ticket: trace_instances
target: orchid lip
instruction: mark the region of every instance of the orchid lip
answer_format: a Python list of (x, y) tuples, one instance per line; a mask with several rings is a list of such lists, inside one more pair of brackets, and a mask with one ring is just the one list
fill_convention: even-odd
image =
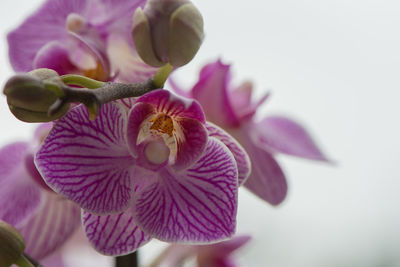
[(144, 149), (144, 153), (148, 161), (149, 161), (154, 164), (162, 164), (166, 162), (168, 160), (170, 151), (168, 147), (161, 141), (153, 141), (146, 144), (146, 145)]

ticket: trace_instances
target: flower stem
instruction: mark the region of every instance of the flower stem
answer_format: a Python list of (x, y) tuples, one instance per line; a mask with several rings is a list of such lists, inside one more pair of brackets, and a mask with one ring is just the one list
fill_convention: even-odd
[(173, 68), (168, 62), (167, 64), (162, 67), (158, 69), (157, 73), (153, 76), (153, 81), (154, 85), (158, 88), (163, 88), (164, 84), (167, 79)]
[(102, 83), (101, 87), (94, 89), (70, 87), (66, 85), (62, 87), (64, 93), (63, 97), (58, 99), (49, 109), (48, 112), (49, 116), (55, 114), (67, 103), (76, 102), (85, 104), (89, 109), (91, 119), (95, 118), (100, 107), (103, 104), (119, 99), (131, 97), (138, 97), (152, 90), (159, 88), (155, 84), (153, 79), (150, 79), (142, 83), (132, 83), (128, 84), (122, 83), (108, 82)]
[(37, 264), (37, 265), (32, 263), (32, 261), (26, 257), (23, 253), (20, 258), (19, 258), (15, 264), (19, 266), (20, 267), (38, 267), (41, 265)]
[(99, 88), (103, 86), (104, 84), (104, 82), (98, 81), (84, 76), (73, 74), (69, 74), (61, 76), (62, 81), (66, 84), (71, 85), (76, 85), (91, 89)]
[(127, 255), (121, 256), (115, 258), (115, 266), (118, 267), (138, 267), (138, 251), (136, 251), (132, 253)]

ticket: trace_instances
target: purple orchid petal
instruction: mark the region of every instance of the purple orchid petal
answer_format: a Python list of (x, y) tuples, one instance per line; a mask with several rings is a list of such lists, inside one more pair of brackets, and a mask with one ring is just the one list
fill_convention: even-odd
[(158, 239), (169, 242), (193, 242), (200, 243), (216, 241), (230, 237), (235, 232), (237, 201), (237, 169), (233, 156), (222, 142), (214, 138), (209, 138), (206, 151), (200, 160), (193, 166), (184, 172), (174, 173), (166, 169), (158, 173), (154, 183), (136, 194), (135, 209), (135, 218), (137, 223), (145, 232)]
[(176, 128), (175, 135), (178, 141), (177, 144), (177, 154), (176, 160), (174, 164), (174, 169), (178, 170), (187, 168), (196, 162), (203, 154), (207, 144), (207, 132), (203, 124), (196, 120), (192, 119), (188, 119), (180, 119), (177, 124), (180, 126)]
[(137, 141), (141, 125), (146, 118), (153, 114), (154, 114), (154, 109), (152, 105), (145, 103), (136, 103), (130, 111), (128, 120), (127, 133), (127, 141), (132, 155), (137, 156)]
[(209, 136), (214, 137), (223, 142), (233, 154), (237, 164), (238, 172), (238, 178), (239, 186), (243, 184), (250, 174), (251, 170), (251, 164), (250, 159), (243, 147), (231, 136), (223, 130), (217, 126), (211, 123), (207, 123), (206, 128), (208, 131)]
[(19, 142), (8, 145), (4, 147), (0, 150), (0, 195), (3, 200), (6, 200), (0, 202), (0, 219), (5, 221), (15, 226), (27, 219), (39, 208), (42, 197), (42, 193), (40, 189), (30, 177), (24, 165), (24, 158), (29, 148), (28, 143)]
[(191, 99), (184, 98), (176, 95), (170, 91), (164, 90), (154, 90), (142, 96), (137, 99), (137, 103), (146, 103), (150, 104), (154, 106), (156, 111), (164, 113), (172, 117), (181, 117), (194, 119), (199, 121), (205, 124), (205, 116), (201, 106), (198, 102)]
[[(152, 77), (156, 73), (157, 69), (150, 66), (144, 63), (138, 55), (135, 49), (130, 45), (130, 41), (127, 41), (125, 37), (115, 34), (111, 34), (107, 40), (107, 53), (111, 63), (112, 72), (117, 74), (117, 80), (121, 82), (142, 82)], [(127, 26), (130, 30), (131, 25)], [(131, 17), (130, 22), (131, 24)]]
[(129, 206), (133, 192), (132, 187), (131, 168), (134, 163), (126, 145), (126, 108), (114, 103), (110, 103), (102, 106), (95, 121), (89, 121), (86, 107), (81, 105), (73, 109), (56, 123), (36, 155), (36, 165), (41, 174), (52, 189), (77, 203), (83, 208), (91, 212), (99, 214), (123, 211)]
[(240, 141), (246, 150), (252, 163), (252, 171), (249, 177), (243, 185), (257, 196), (273, 205), (278, 205), (285, 199), (287, 192), (287, 185), (284, 173), (278, 164), (270, 153), (257, 145), (247, 135), (243, 135)]
[(198, 248), (202, 251), (199, 253), (203, 253), (214, 254), (215, 256), (222, 257), (226, 257), (233, 252), (243, 246), (251, 240), (251, 236), (247, 235), (237, 235), (232, 238), (232, 239), (213, 244), (207, 245), (199, 245)]
[(107, 255), (116, 256), (131, 253), (151, 240), (151, 237), (143, 232), (135, 223), (134, 219), (130, 211), (128, 210), (120, 214), (104, 215), (99, 216), (82, 211), (82, 218), (84, 229), (89, 240), (93, 247), (101, 253)]
[(319, 149), (307, 131), (299, 124), (285, 117), (274, 116), (272, 117), (267, 117), (260, 122), (255, 124), (256, 133), (256, 137), (259, 144), (270, 151), (283, 153), (304, 158), (316, 160), (327, 161), (327, 159)]
[(238, 249), (250, 241), (251, 237), (246, 235), (242, 236), (236, 236), (229, 240), (209, 245), (196, 246), (198, 247), (197, 260), (198, 266), (221, 267), (236, 267), (237, 265), (231, 255), (234, 251)]
[(77, 68), (71, 61), (69, 57), (69, 52), (67, 48), (61, 42), (53, 41), (48, 43), (39, 49), (33, 61), (33, 66), (30, 68), (49, 68), (54, 70), (60, 75), (68, 73), (73, 73), (78, 72)]
[(46, 123), (42, 123), (35, 129), (33, 137), (33, 141), (39, 145), (42, 143), (50, 131), (53, 125), (53, 122), (50, 122)]
[(231, 104), (228, 93), (228, 86), (230, 79), (229, 65), (225, 65), (219, 60), (216, 62), (205, 66), (201, 71), (199, 80), (193, 88), (192, 93), (193, 97), (200, 102), (206, 112), (207, 120), (211, 121), (219, 125), (226, 126), (237, 126), (239, 122)]
[(42, 266), (57, 267), (67, 267), (63, 259), (62, 255), (63, 254), (59, 251), (56, 252), (51, 254), (45, 258), (40, 261), (40, 262)]
[(35, 67), (32, 64), (37, 53), (44, 45), (52, 41), (61, 41), (65, 39), (67, 35), (65, 24), (67, 16), (71, 13), (83, 14), (88, 9), (88, 1), (68, 1), (58, 0), (60, 1), (47, 0), (41, 8), (28, 18), (15, 30), (8, 35), (9, 53), (11, 63), (15, 71), (21, 71), (26, 72), (31, 70)]
[(16, 227), (20, 232), (24, 238), (26, 245), (25, 253), (27, 253), (36, 259), (40, 259), (49, 255), (62, 246), (80, 225), (80, 209), (76, 204), (50, 192), (43, 194), (40, 208), (27, 220), (22, 223), (16, 225)]

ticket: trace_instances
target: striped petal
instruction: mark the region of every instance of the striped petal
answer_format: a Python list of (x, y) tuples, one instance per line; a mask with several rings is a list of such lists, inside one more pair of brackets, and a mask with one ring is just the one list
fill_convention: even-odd
[(26, 248), (25, 252), (36, 259), (40, 259), (45, 257), (61, 247), (81, 224), (80, 219), (80, 208), (74, 203), (51, 192), (45, 192), (43, 196), (40, 207), (29, 219), (20, 224), (16, 225), (16, 227), (21, 233), (24, 238), (26, 244)]
[(244, 149), (235, 139), (222, 129), (217, 126), (213, 124), (208, 122), (206, 126), (209, 136), (214, 137), (224, 143), (233, 154), (237, 164), (238, 172), (238, 178), (239, 186), (243, 184), (250, 174), (251, 170), (251, 164), (250, 159), (248, 155)]
[(99, 214), (121, 212), (129, 206), (133, 193), (131, 177), (131, 168), (134, 163), (127, 148), (125, 135), (126, 129), (126, 108), (114, 103), (109, 103), (102, 106), (96, 120), (89, 122), (87, 108), (81, 105), (73, 109), (56, 123), (36, 155), (36, 164), (39, 171), (51, 188), (62, 195), (76, 202), (83, 208), (91, 212)]
[(158, 239), (169, 242), (193, 242), (200, 243), (211, 242), (228, 238), (234, 233), (236, 224), (237, 196), (237, 169), (233, 156), (223, 143), (214, 138), (209, 138), (205, 153), (194, 166), (182, 173), (174, 173), (166, 169), (156, 174), (158, 176), (155, 182), (137, 194), (135, 205), (135, 218), (137, 223), (145, 232)]
[(151, 237), (140, 230), (138, 226), (136, 225), (131, 212), (128, 210), (122, 213), (109, 215), (95, 215), (82, 210), (82, 221), (87, 237), (94, 248), (101, 253), (107, 255), (116, 256), (131, 253), (138, 249), (138, 248), (151, 240)]

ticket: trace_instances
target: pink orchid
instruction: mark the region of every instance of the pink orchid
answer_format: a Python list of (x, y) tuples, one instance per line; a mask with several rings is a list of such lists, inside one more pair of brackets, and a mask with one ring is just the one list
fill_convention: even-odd
[(326, 157), (321, 152), (305, 129), (299, 124), (289, 118), (278, 116), (265, 117), (261, 121), (257, 121), (254, 116), (259, 106), (268, 98), (268, 93), (255, 103), (251, 101), (252, 87), (250, 83), (245, 83), (234, 89), (230, 83), (230, 66), (224, 64), (220, 60), (207, 65), (201, 70), (199, 80), (189, 92), (184, 91), (173, 84), (177, 93), (196, 99), (202, 106), (208, 120), (217, 124), (235, 137), (246, 150), (250, 157), (252, 165), (252, 171), (250, 176), (244, 184), (249, 190), (264, 200), (274, 205), (278, 205), (285, 199), (287, 192), (287, 185), (284, 173), (274, 158), (275, 153), (282, 153), (303, 158), (321, 161), (327, 161)]
[(155, 90), (138, 98), (130, 109), (118, 102), (103, 105), (95, 121), (89, 121), (86, 107), (81, 106), (75, 107), (56, 123), (36, 155), (36, 165), (49, 186), (58, 193), (79, 204), (83, 209), (82, 218), (87, 237), (93, 246), (104, 255), (119, 255), (132, 252), (153, 238), (168, 242), (208, 243), (229, 238), (235, 232), (236, 218), (238, 178), (245, 179), (250, 171), (248, 156), (236, 141), (221, 129), (205, 124), (205, 116), (199, 104), (195, 101), (179, 97), (166, 90)]
[(143, 7), (145, 0), (78, 0), (47, 0), (36, 12), (29, 17), (15, 30), (9, 33), (8, 37), (10, 61), (15, 71), (27, 72), (37, 68), (48, 68), (56, 70), (60, 75), (74, 73), (78, 73), (99, 80), (109, 80), (116, 75), (118, 80), (129, 82), (141, 82), (154, 75), (155, 69), (144, 64), (137, 54), (131, 36), (132, 17), (137, 7)]
[(180, 267), (185, 266), (185, 261), (189, 260), (194, 257), (196, 258), (196, 266), (201, 267), (205, 266), (210, 267), (233, 267), (238, 266), (233, 257), (232, 256), (233, 253), (250, 241), (251, 237), (247, 235), (238, 235), (229, 240), (207, 245), (187, 245), (173, 244), (167, 247), (157, 259), (149, 266), (154, 267)]
[(37, 129), (33, 143), (23, 142), (12, 143), (0, 149), (0, 196), (3, 201), (0, 204), (0, 219), (5, 221), (11, 224), (20, 231), (25, 240), (26, 246), (25, 252), (36, 259), (40, 260), (50, 255), (62, 245), (74, 232), (80, 225), (80, 208), (72, 202), (65, 199), (54, 193), (44, 182), (34, 165), (33, 158), (34, 153), (41, 139), (48, 133), (50, 124), (44, 124)]

